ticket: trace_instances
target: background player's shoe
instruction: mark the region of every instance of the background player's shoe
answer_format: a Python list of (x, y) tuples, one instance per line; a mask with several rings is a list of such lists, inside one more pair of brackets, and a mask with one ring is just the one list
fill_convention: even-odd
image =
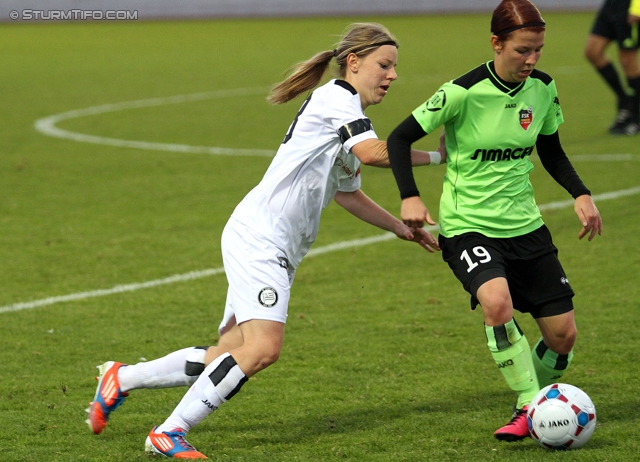
[(630, 121), (623, 129), (623, 134), (628, 135), (635, 135), (640, 132), (640, 123), (637, 121)]
[(627, 96), (618, 100), (618, 112), (615, 121), (609, 128), (609, 133), (616, 135), (635, 135), (640, 129), (640, 95), (635, 95), (633, 96)]
[(180, 428), (176, 428), (171, 431), (156, 433), (157, 427), (154, 427), (146, 438), (145, 445), (145, 451), (148, 453), (162, 455), (168, 457), (180, 459), (208, 459), (205, 455), (199, 452), (186, 441), (184, 431)]
[(530, 436), (527, 419), (527, 414), (528, 406), (524, 406), (523, 409), (515, 409), (513, 416), (510, 422), (496, 431), (494, 435), (498, 440), (511, 442), (520, 440)]
[(626, 134), (626, 128), (632, 121), (633, 114), (630, 110), (625, 108), (621, 108), (618, 112), (615, 120), (613, 124), (609, 128), (609, 133), (615, 135), (622, 134)]
[(95, 378), (99, 381), (94, 399), (87, 410), (89, 417), (86, 422), (95, 434), (100, 434), (106, 426), (110, 413), (117, 409), (123, 402), (128, 393), (121, 391), (118, 376), (118, 371), (124, 364), (117, 362), (110, 361), (96, 367), (99, 369), (100, 376)]

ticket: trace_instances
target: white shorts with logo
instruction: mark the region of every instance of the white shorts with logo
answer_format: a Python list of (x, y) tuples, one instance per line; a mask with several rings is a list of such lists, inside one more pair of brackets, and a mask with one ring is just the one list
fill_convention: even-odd
[(227, 223), (223, 231), (221, 241), (224, 267), (229, 286), (223, 319), (219, 327), (220, 334), (234, 315), (238, 325), (246, 321), (255, 319), (276, 321), (282, 323), (286, 322), (291, 287), (295, 274), (295, 269), (290, 268), (285, 253), (270, 242), (232, 217)]

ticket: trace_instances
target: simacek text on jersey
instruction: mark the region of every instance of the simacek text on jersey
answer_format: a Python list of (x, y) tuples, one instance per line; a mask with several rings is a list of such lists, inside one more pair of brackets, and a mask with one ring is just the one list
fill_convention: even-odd
[(491, 161), (506, 161), (522, 159), (532, 154), (534, 146), (512, 149), (508, 148), (504, 150), (500, 149), (477, 149), (474, 153), (470, 160)]

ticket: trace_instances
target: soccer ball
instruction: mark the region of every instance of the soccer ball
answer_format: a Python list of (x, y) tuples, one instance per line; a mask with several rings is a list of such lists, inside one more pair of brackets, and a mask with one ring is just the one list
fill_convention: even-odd
[(549, 449), (573, 449), (582, 447), (590, 438), (596, 427), (596, 412), (594, 404), (586, 393), (580, 389), (572, 385), (560, 383), (555, 383), (544, 388), (535, 396), (528, 409), (527, 417), (529, 430), (532, 437), (542, 446)]

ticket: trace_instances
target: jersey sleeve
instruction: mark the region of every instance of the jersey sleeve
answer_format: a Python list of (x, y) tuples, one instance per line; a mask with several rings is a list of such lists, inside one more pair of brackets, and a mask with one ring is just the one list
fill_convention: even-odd
[(344, 192), (354, 192), (361, 189), (361, 181), (360, 168), (355, 177), (351, 179), (344, 181), (338, 189), (339, 191)]
[(547, 89), (549, 96), (551, 102), (541, 129), (540, 134), (545, 135), (550, 135), (554, 133), (558, 130), (559, 125), (563, 123), (564, 121), (562, 110), (560, 104), (554, 79), (547, 85)]
[(629, 14), (635, 16), (640, 17), (640, 0), (631, 0), (629, 11)]
[(374, 130), (373, 125), (369, 119), (365, 116), (360, 104), (360, 98), (357, 94), (352, 96), (346, 101), (341, 101), (334, 104), (328, 112), (328, 119), (331, 124), (333, 129), (339, 136), (345, 152), (349, 152), (355, 144), (371, 138), (376, 139), (378, 138)]
[(466, 94), (465, 90), (451, 82), (447, 82), (440, 87), (432, 97), (412, 112), (412, 114), (425, 132), (430, 133), (439, 127), (455, 119), (458, 115)]
[[(347, 153), (358, 143), (368, 139), (378, 139), (371, 122), (365, 115), (361, 107), (360, 97), (357, 94), (351, 95), (346, 100), (342, 98), (343, 89), (337, 89), (341, 96), (332, 100), (331, 108), (327, 108), (327, 113), (326, 118), (331, 125), (331, 129), (339, 136), (343, 150)], [(344, 192), (353, 192), (361, 188), (361, 180), (359, 162), (358, 160), (356, 174), (351, 178), (342, 181), (338, 190)]]

